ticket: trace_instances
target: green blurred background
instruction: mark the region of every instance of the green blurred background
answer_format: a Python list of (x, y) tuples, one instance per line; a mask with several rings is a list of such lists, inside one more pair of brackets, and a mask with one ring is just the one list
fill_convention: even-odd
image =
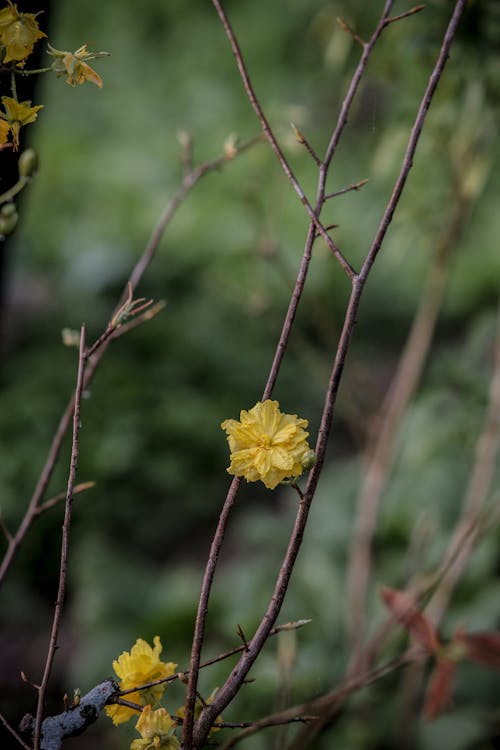
[[(88, 688), (112, 673), (111, 661), (140, 637), (162, 636), (165, 658), (187, 667), (196, 603), (212, 531), (228, 485), (226, 442), (219, 423), (260, 399), (303, 248), (308, 220), (269, 147), (260, 143), (221, 170), (205, 177), (178, 212), (137, 292), (168, 304), (162, 313), (111, 346), (84, 401), (78, 481), (95, 480), (96, 487), (75, 501), (68, 597), (48, 712), (59, 712), (63, 692)], [(500, 5), (492, 0), (471, 1), (429, 116), (406, 191), (365, 293), (342, 383), (328, 458), (294, 577), (280, 620), (313, 618), (297, 635), (292, 676), (284, 678), (277, 640), (269, 643), (252, 675), (256, 679), (223, 718), (246, 721), (331, 689), (342, 675), (348, 657), (344, 638), (346, 558), (362, 471), (361, 456), (407, 336), (433, 254), (453, 223), (458, 189), (467, 191), (469, 212), (451, 252), (447, 293), (424, 376), (402, 426), (395, 466), (385, 493), (375, 552), (375, 581), (395, 587), (405, 585), (410, 564), (408, 545), (416, 527), (428, 529), (420, 566), (430, 570), (440, 559), (459, 511), (486, 405), (492, 368), (500, 273), (499, 148)], [(194, 0), (53, 2), (47, 32), (56, 49), (75, 49), (85, 42), (112, 55), (94, 65), (105, 81), (102, 92), (90, 84), (74, 89), (50, 75), (40, 81), (36, 102), (46, 104), (28, 135), (40, 158), (40, 171), (21, 202), (19, 228), (9, 242), (7, 327), (0, 408), (0, 496), (4, 521), (13, 530), (21, 519), (76, 376), (76, 351), (62, 346), (60, 330), (86, 322), (89, 338), (99, 336), (160, 212), (182, 180), (178, 131), (191, 133), (197, 162), (216, 157), (233, 132), (244, 142), (260, 130), (242, 89), (229, 47), (211, 4)], [(313, 199), (317, 169), (289, 127), (292, 120), (322, 155), (360, 50), (335, 22), (338, 15), (367, 38), (381, 10), (382, 2), (307, 0), (226, 2), (262, 104), (306, 193)], [(339, 225), (334, 237), (352, 264), (359, 269), (391, 191), (412, 122), (448, 20), (452, 3), (430, 0), (425, 11), (387, 30), (372, 57), (327, 184), (331, 191), (368, 177), (368, 185), (329, 202), (322, 219)], [(296, 510), (296, 495), (286, 487), (271, 493), (252, 484), (242, 488), (214, 588), (208, 619), (207, 657), (237, 645), (237, 623), (250, 635), (268, 600)], [(18, 555), (2, 592), (1, 709), (14, 722), (33, 707), (33, 691), (18, 679), (21, 668), (37, 683), (45, 656), (57, 582), (62, 508), (40, 517)], [(283, 409), (309, 419), (313, 444), (349, 287), (324, 245), (317, 243), (303, 301), (275, 393)], [(413, 723), (403, 746), (431, 748), (499, 748), (498, 677), (478, 668), (460, 667), (453, 711), (432, 724)], [(400, 748), (401, 675), (396, 673), (350, 702), (332, 730), (315, 748)], [(498, 533), (495, 529), (480, 543), (443, 624), (445, 635), (464, 622), (472, 630), (497, 628), (500, 617)], [(131, 738), (102, 718), (93, 730), (67, 746), (125, 748)], [(249, 748), (283, 748), (284, 735), (269, 731), (242, 745)], [(68, 467), (68, 444), (46, 497), (64, 490)], [(202, 691), (208, 693), (225, 679), (228, 663), (203, 674)], [(385, 616), (374, 588), (369, 603), (372, 627)], [(183, 703), (182, 691), (174, 689), (169, 710)], [(400, 1), (395, 13), (411, 7)]]

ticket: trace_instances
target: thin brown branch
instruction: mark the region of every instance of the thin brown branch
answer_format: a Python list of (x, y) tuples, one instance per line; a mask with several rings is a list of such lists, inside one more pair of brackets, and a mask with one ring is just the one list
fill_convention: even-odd
[(267, 717), (263, 719), (252, 722), (230, 723), (223, 723), (219, 725), (217, 722), (213, 725), (228, 728), (243, 728), (243, 731), (229, 739), (220, 746), (218, 750), (229, 750), (237, 745), (243, 740), (266, 728), (278, 727), (298, 723), (302, 724), (314, 721), (319, 717), (309, 715), (286, 717), (282, 718), (278, 716), (274, 717)]
[[(317, 462), (310, 472), (304, 497), (301, 501), (286, 553), (278, 575), (272, 598), (257, 630), (249, 645), (249, 650), (244, 653), (226, 681), (215, 696), (212, 704), (202, 711), (194, 729), (192, 743), (190, 728), (194, 706), (193, 691), (196, 681), (208, 602), (207, 583), (210, 588), (218, 555), (226, 527), (228, 511), (228, 500), (223, 507), (224, 520), (219, 522), (207, 567), (211, 569), (209, 576), (205, 575), (193, 642), (189, 700), (186, 704), (184, 743), (186, 748), (201, 748), (216, 717), (226, 707), (236, 694), (261, 650), (280, 611), (302, 540), (309, 512), (324, 461), (337, 393), (355, 322), (363, 289), (378, 254), (409, 174), (420, 135), (432, 98), (444, 69), (449, 52), (466, 0), (458, 0), (444, 37), (440, 52), (421, 102), (410, 137), (398, 178), (376, 234), (359, 275), (353, 278), (352, 289), (326, 396), (316, 447)], [(237, 478), (231, 484), (235, 495), (237, 488)], [(239, 49), (236, 43), (232, 50), (236, 55)], [(219, 0), (213, 0), (216, 7), (220, 8)], [(221, 21), (226, 18), (220, 9)], [(392, 5), (387, 2), (385, 11)]]
[[(57, 505), (61, 502), (66, 499), (66, 492), (62, 492), (49, 499), (40, 505), (36, 510), (36, 514), (42, 513)], [(95, 487), (96, 483), (92, 481), (82, 483), (75, 485), (73, 492), (73, 496), (86, 491)]]
[(318, 167), (320, 167), (322, 162), (304, 135), (294, 124), (295, 123), (290, 123), (298, 142), (304, 146)]
[(420, 12), (426, 8), (425, 4), (421, 4), (413, 7), (407, 11), (395, 16), (391, 17), (386, 20), (386, 25), (388, 25), (406, 18)]
[(353, 39), (364, 49), (366, 46), (366, 42), (356, 33), (354, 31), (350, 26), (339, 17), (336, 18), (337, 23), (342, 30), (350, 34)]
[(46, 692), (55, 656), (66, 590), (68, 568), (69, 540), (72, 510), (72, 505), (79, 451), (80, 412), (82, 393), (84, 384), (85, 354), (86, 349), (85, 334), (85, 325), (81, 326), (78, 370), (74, 404), (72, 446), (66, 496), (64, 520), (62, 530), (59, 581), (47, 656), (43, 675), (39, 690), (34, 736), (34, 750), (39, 750), (40, 742), (40, 733), (42, 722)]

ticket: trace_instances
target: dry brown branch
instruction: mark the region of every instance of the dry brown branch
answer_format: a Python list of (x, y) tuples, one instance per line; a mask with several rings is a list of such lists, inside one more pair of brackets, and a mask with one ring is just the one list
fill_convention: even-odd
[(59, 579), (58, 591), (56, 600), (47, 656), (42, 679), (38, 693), (38, 700), (34, 733), (34, 750), (39, 750), (40, 744), (40, 736), (44, 707), (45, 697), (57, 647), (58, 637), (65, 597), (68, 570), (69, 542), (73, 498), (79, 449), (80, 413), (81, 400), (84, 384), (85, 354), (86, 350), (85, 327), (83, 324), (81, 329), (77, 381), (75, 391), (73, 418), (73, 431), (70, 464), (65, 503), (65, 511), (62, 532)]

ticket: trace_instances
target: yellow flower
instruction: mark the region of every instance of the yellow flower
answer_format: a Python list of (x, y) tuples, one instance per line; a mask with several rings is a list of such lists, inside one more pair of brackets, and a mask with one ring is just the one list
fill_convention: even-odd
[(180, 746), (177, 738), (172, 734), (176, 727), (176, 723), (164, 708), (160, 708), (154, 711), (149, 704), (143, 710), (136, 725), (136, 729), (141, 735), (142, 739), (133, 740), (130, 746), (130, 750), (158, 750), (163, 747), (166, 750), (174, 750)]
[(229, 419), (224, 421), (221, 426), (226, 432), (231, 453), (231, 462), (227, 471), (231, 474), (243, 477), (249, 482), (261, 480), (269, 489), (273, 489), (286, 478), (298, 477), (304, 471), (306, 460), (310, 459), (311, 452), (307, 442), (308, 433), (304, 430), (308, 425), (307, 420), (301, 419), (295, 415), (283, 414), (279, 409), (279, 402), (266, 399), (264, 403), (258, 402), (252, 409), (240, 411), (240, 421)]
[(101, 78), (94, 69), (89, 66), (86, 61), (108, 56), (108, 52), (89, 52), (87, 44), (83, 45), (73, 53), (66, 51), (61, 51), (56, 49), (49, 44), (48, 49), (49, 54), (56, 58), (55, 62), (52, 64), (52, 68), (58, 75), (67, 74), (66, 82), (74, 87), (79, 84), (89, 81), (101, 88), (104, 86)]
[[(173, 675), (177, 665), (171, 662), (165, 663), (161, 662), (159, 657), (162, 651), (162, 646), (159, 636), (154, 637), (154, 650), (144, 639), (137, 639), (130, 652), (123, 652), (117, 660), (113, 661), (113, 668), (120, 681), (119, 686), (121, 690), (126, 690)], [(142, 705), (157, 704), (161, 698), (165, 688), (164, 683), (144, 690), (131, 693), (126, 696), (127, 700)], [(135, 714), (133, 709), (118, 704), (114, 704), (106, 707), (106, 712), (116, 725), (126, 721)]]
[(5, 55), (3, 59), (4, 64), (13, 60), (22, 61), (32, 52), (35, 42), (39, 39), (47, 35), (40, 30), (35, 17), (39, 14), (23, 13), (19, 13), (16, 5), (9, 0), (7, 0), (9, 6), (0, 11), (0, 45), (5, 48)]
[[(31, 108), (31, 101), (19, 102), (14, 98), (3, 96), (2, 101), (5, 110), (5, 114), (0, 112), (0, 116), (8, 125), (8, 132), (12, 133), (12, 138), (14, 146), (14, 150), (17, 150), (19, 143), (19, 135), (20, 127), (32, 122), (36, 120), (38, 111), (44, 106), (39, 104)], [(1, 134), (5, 131), (5, 125), (2, 125)], [(5, 141), (0, 140), (0, 143)]]

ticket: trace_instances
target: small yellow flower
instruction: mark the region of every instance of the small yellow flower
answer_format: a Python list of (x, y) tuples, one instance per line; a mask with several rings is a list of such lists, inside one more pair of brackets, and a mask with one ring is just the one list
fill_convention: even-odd
[[(19, 132), (21, 127), (36, 120), (38, 111), (44, 106), (39, 104), (31, 108), (31, 101), (19, 102), (14, 98), (3, 96), (2, 101), (5, 110), (5, 114), (0, 112), (0, 118), (8, 124), (8, 128), (7, 133), (11, 133), (14, 146), (14, 150), (17, 150), (19, 143)], [(0, 143), (4, 142), (1, 139), (5, 130), (5, 125), (2, 125), (0, 132)]]
[(5, 55), (2, 62), (6, 63), (12, 61), (22, 61), (32, 52), (35, 42), (39, 39), (47, 35), (40, 30), (36, 18), (36, 14), (18, 12), (17, 6), (8, 0), (8, 7), (0, 10), (0, 45), (5, 48)]
[(176, 723), (164, 708), (160, 708), (154, 711), (150, 705), (146, 705), (142, 712), (138, 721), (136, 727), (142, 738), (133, 740), (130, 746), (130, 750), (158, 750), (162, 748), (165, 750), (174, 750), (180, 746), (177, 738), (172, 734), (176, 727)]
[(48, 44), (48, 53), (57, 59), (52, 65), (52, 69), (59, 75), (67, 74), (66, 82), (74, 87), (87, 81), (92, 82), (100, 88), (104, 86), (101, 78), (94, 69), (89, 66), (86, 61), (108, 56), (108, 52), (89, 52), (87, 44), (83, 45), (73, 53), (66, 51), (60, 51)]
[[(138, 639), (129, 652), (123, 652), (117, 660), (113, 661), (113, 668), (120, 681), (119, 686), (121, 690), (126, 690), (173, 675), (177, 665), (171, 662), (163, 663), (159, 657), (162, 651), (162, 646), (159, 636), (155, 636), (153, 649), (144, 639)], [(164, 683), (145, 690), (131, 693), (126, 696), (129, 701), (142, 705), (156, 704), (161, 700), (165, 687)], [(116, 725), (126, 721), (135, 714), (134, 710), (125, 706), (114, 704), (106, 707), (106, 712)]]
[(279, 410), (279, 402), (266, 399), (265, 403), (258, 402), (252, 409), (240, 411), (240, 421), (229, 419), (224, 421), (221, 426), (226, 432), (231, 453), (231, 462), (227, 471), (231, 474), (243, 477), (249, 482), (261, 480), (267, 488), (273, 489), (285, 479), (299, 476), (304, 470), (304, 458), (311, 455), (307, 441), (308, 433), (303, 429), (308, 427), (308, 421), (294, 415), (284, 414)]

